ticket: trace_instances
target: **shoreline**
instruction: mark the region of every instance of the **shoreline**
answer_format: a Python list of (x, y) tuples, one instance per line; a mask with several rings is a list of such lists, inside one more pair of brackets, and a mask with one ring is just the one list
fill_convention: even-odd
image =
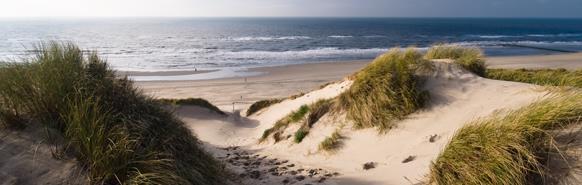
[[(366, 66), (372, 60), (358, 60), (353, 61), (314, 63), (279, 66), (261, 67), (253, 68), (247, 70), (250, 72), (260, 73), (260, 75), (248, 76), (244, 77), (238, 76), (217, 79), (191, 80), (147, 81), (136, 81), (135, 84), (147, 94), (159, 98), (173, 98), (177, 99), (186, 98), (204, 98), (226, 111), (244, 110), (251, 104), (257, 101), (266, 99), (286, 97), (304, 92), (308, 92), (318, 88), (322, 85), (329, 82), (338, 81)], [(582, 69), (582, 51), (581, 53), (549, 55), (529, 56), (491, 57), (486, 59), (487, 65), (491, 68), (555, 68)], [(205, 73), (201, 75), (207, 75), (212, 73)]]
[[(316, 65), (324, 65), (331, 66), (343, 63), (358, 63), (369, 62), (374, 59), (362, 59), (360, 60), (328, 61), (321, 61), (306, 63), (290, 64), (267, 66), (242, 68), (203, 70), (193, 71), (189, 70), (159, 71), (148, 72), (146, 71), (118, 71), (120, 76), (139, 77), (136, 81), (145, 82), (163, 81), (192, 81), (215, 80), (219, 80), (223, 79), (252, 77), (269, 75), (273, 71), (280, 71), (287, 68), (302, 68), (306, 69)], [(530, 55), (502, 56), (486, 57), (486, 62), (489, 68), (507, 68), (511, 69), (522, 68), (536, 69), (543, 68), (558, 68), (573, 69), (582, 68), (582, 52), (574, 53), (560, 53), (552, 54)], [(154, 80), (147, 80), (156, 77), (160, 77), (160, 79)], [(180, 77), (186, 77), (191, 76), (195, 78), (185, 78), (181, 80)], [(172, 79), (166, 77), (177, 77)], [(151, 78), (142, 78), (147, 76)]]

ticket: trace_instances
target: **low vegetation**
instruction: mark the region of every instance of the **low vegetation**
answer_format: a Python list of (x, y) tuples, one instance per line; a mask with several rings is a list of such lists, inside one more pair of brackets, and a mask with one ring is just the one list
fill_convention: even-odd
[(561, 86), (568, 86), (582, 88), (582, 70), (569, 71), (565, 69), (487, 69), (487, 78), (499, 80), (512, 81), (530, 83), (538, 85)]
[(183, 105), (196, 106), (208, 109), (222, 115), (225, 115), (225, 113), (217, 107), (206, 100), (201, 98), (189, 98), (185, 99), (160, 99), (158, 100), (162, 103), (176, 105)]
[(336, 131), (332, 133), (332, 135), (326, 138), (320, 143), (318, 147), (320, 150), (327, 151), (333, 151), (337, 149), (341, 146), (341, 139), (344, 138), (340, 135), (339, 131)]
[(319, 100), (317, 102), (310, 105), (305, 105), (301, 106), (298, 110), (294, 111), (285, 117), (275, 123), (273, 127), (264, 131), (262, 136), (259, 141), (264, 142), (271, 134), (277, 143), (279, 141), (283, 138), (280, 137), (284, 130), (292, 123), (301, 123), (303, 120), (301, 127), (295, 132), (294, 137), (294, 141), (299, 144), (308, 134), (312, 126), (323, 116), (330, 111), (333, 104), (333, 100), (329, 99)]
[(301, 143), (306, 136), (307, 136), (309, 132), (309, 128), (303, 127), (302, 127), (297, 131), (296, 132), (294, 136), (294, 142), (297, 143)]
[(251, 116), (253, 114), (258, 112), (259, 111), (272, 105), (280, 102), (284, 100), (282, 99), (271, 99), (267, 100), (261, 100), (254, 103), (248, 108), (246, 114), (247, 116)]
[(318, 100), (317, 102), (310, 106), (310, 111), (307, 117), (305, 124), (305, 126), (310, 128), (322, 117), (330, 111), (333, 105), (333, 100), (331, 99), (327, 99), (323, 100)]
[(289, 124), (301, 121), (309, 111), (309, 106), (305, 105), (303, 105), (297, 110), (292, 112), (286, 116), (275, 123), (273, 127), (268, 129), (263, 132), (263, 134), (259, 140), (261, 143), (267, 140), (270, 135), (273, 135), (273, 140), (274, 138), (275, 142), (279, 142), (282, 138), (281, 137), (282, 132), (289, 126)]
[(294, 122), (298, 122), (305, 117), (306, 114), (310, 111), (310, 107), (307, 105), (302, 105), (298, 110), (289, 115), (289, 122), (293, 123)]
[(483, 52), (477, 48), (456, 46), (452, 45), (437, 45), (430, 48), (427, 52), (425, 56), (426, 59), (451, 59), (453, 60), (462, 67), (480, 76), (485, 76), (486, 72), (486, 67)]
[(380, 56), (362, 70), (355, 74), (353, 85), (345, 92), (340, 95), (338, 101), (340, 110), (347, 110), (347, 118), (353, 120), (356, 128), (364, 128), (375, 127), (382, 131), (386, 131), (394, 127), (394, 121), (402, 119), (407, 115), (423, 107), (428, 99), (428, 92), (421, 90), (423, 79), (418, 75), (419, 71), (425, 70), (430, 67), (430, 63), (423, 59), (420, 53), (412, 49), (404, 51), (397, 49), (392, 50)]
[(73, 44), (52, 42), (38, 45), (35, 56), (16, 63), (6, 63), (0, 67), (0, 119), (3, 125), (19, 125), (23, 127), (33, 124), (40, 124), (46, 128), (49, 138), (62, 138), (61, 153), (75, 157), (87, 172), (91, 184), (224, 184), (223, 167), (201, 148), (199, 142), (182, 123), (171, 113), (163, 109), (159, 101), (144, 95), (132, 85), (132, 82), (124, 78), (118, 79), (115, 74), (97, 54), (84, 52)]
[(526, 107), (508, 113), (478, 120), (460, 129), (452, 139), (445, 149), (431, 166), (430, 180), (436, 184), (539, 184), (535, 180), (544, 175), (544, 158), (552, 151), (558, 149), (555, 145), (550, 131), (562, 128), (570, 124), (581, 124), (582, 114), (582, 93), (576, 92), (568, 92), (563, 94), (559, 94), (554, 97), (534, 103)]

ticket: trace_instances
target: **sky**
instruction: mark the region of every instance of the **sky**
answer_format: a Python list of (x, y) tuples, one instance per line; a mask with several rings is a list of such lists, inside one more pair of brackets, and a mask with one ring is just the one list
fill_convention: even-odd
[(0, 0), (0, 17), (134, 17), (138, 16), (153, 17), (571, 17), (582, 18), (582, 0)]

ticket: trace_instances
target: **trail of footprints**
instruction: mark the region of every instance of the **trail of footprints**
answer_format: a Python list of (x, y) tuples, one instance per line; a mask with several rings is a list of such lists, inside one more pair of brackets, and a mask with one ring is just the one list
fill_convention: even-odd
[(252, 154), (237, 147), (228, 147), (222, 149), (227, 152), (225, 156), (217, 157), (226, 164), (228, 168), (235, 172), (239, 179), (243, 182), (255, 184), (257, 183), (268, 184), (273, 182), (277, 182), (277, 184), (300, 184), (304, 185), (317, 184), (325, 184), (325, 182), (332, 178), (341, 175), (337, 172), (333, 172), (318, 168), (302, 168), (286, 160), (282, 160), (275, 158), (271, 158), (257, 154)]
[[(256, 154), (254, 155), (235, 146), (233, 147), (221, 148), (226, 152), (225, 156), (217, 157), (226, 164), (228, 168), (234, 171), (239, 176), (236, 178), (243, 182), (254, 184), (259, 183), (266, 184), (274, 182), (281, 184), (302, 184), (307, 185), (324, 183), (331, 178), (341, 175), (337, 172), (332, 172), (319, 168), (307, 169), (301, 168), (291, 163), (287, 160), (280, 160), (276, 158), (270, 158)], [(364, 164), (363, 165), (363, 170), (369, 170), (376, 167), (376, 162), (369, 162)], [(429, 142), (433, 143), (440, 138), (437, 134), (429, 136)], [(412, 155), (402, 161), (402, 163), (407, 163), (415, 160), (416, 156)]]

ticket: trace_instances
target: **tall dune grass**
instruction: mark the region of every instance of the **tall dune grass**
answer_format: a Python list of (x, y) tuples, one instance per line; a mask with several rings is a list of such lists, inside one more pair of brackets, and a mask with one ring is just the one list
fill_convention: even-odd
[(425, 59), (451, 59), (453, 60), (462, 67), (480, 76), (485, 76), (486, 72), (486, 67), (483, 52), (477, 48), (456, 46), (452, 45), (437, 45), (430, 48), (425, 55)]
[(428, 92), (420, 90), (423, 79), (416, 74), (427, 67), (428, 63), (423, 59), (421, 54), (411, 48), (405, 51), (397, 49), (393, 49), (388, 52), (380, 56), (362, 70), (355, 74), (353, 85), (345, 92), (339, 96), (339, 106), (340, 110), (346, 110), (348, 119), (354, 120), (356, 128), (364, 128), (375, 127), (382, 131), (388, 130), (394, 127), (394, 121), (402, 119), (407, 115), (423, 107), (428, 97)]
[(144, 95), (132, 85), (130, 80), (117, 78), (114, 71), (110, 70), (107, 64), (94, 52), (88, 53), (81, 51), (75, 44), (51, 42), (38, 45), (35, 56), (17, 63), (6, 63), (0, 67), (0, 101), (3, 122), (13, 122), (10, 120), (23, 120), (22, 125), (40, 124), (51, 130), (55, 130), (56, 136), (64, 138), (64, 152), (75, 156), (87, 171), (91, 184), (224, 184), (223, 167), (201, 148), (199, 142), (182, 123), (169, 112), (162, 109), (158, 101)]
[(431, 166), (430, 181), (436, 184), (509, 184), (515, 185), (526, 184), (535, 184), (534, 177), (544, 175), (544, 158), (548, 152), (556, 149), (551, 135), (549, 131), (565, 127), (569, 124), (579, 124), (582, 117), (582, 92), (569, 92), (564, 94), (559, 94), (555, 97), (540, 101), (515, 111), (510, 112), (504, 116), (500, 115), (478, 120), (464, 127), (457, 132), (445, 149)]

